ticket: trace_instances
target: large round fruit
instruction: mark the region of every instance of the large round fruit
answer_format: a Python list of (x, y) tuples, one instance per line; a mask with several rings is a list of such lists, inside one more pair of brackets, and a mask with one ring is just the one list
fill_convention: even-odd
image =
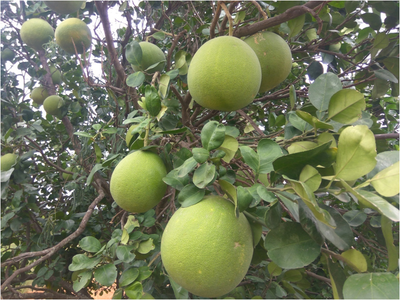
[(44, 2), (48, 8), (49, 7), (51, 10), (60, 14), (68, 14), (73, 13), (79, 10), (83, 3), (87, 2), (85, 1), (44, 1)]
[(272, 32), (264, 31), (263, 32), (259, 32), (249, 37), (244, 40), (254, 51), (259, 59), (262, 71), (262, 80), (259, 92), (265, 92), (272, 89), (277, 86), (286, 79), (290, 72), (292, 67), (292, 56), (291, 51), (287, 43), (278, 35)]
[(123, 209), (129, 212), (134, 212), (139, 213), (148, 211), (160, 202), (166, 191), (167, 186), (162, 179), (167, 173), (165, 165), (159, 156), (154, 153), (145, 151), (137, 151), (130, 154), (120, 161), (113, 172), (110, 181), (110, 191), (113, 198), (118, 205)]
[(58, 117), (60, 117), (61, 113), (60, 107), (64, 105), (64, 100), (60, 97), (56, 95), (51, 95), (44, 100), (43, 105), (44, 110), (49, 114)]
[(22, 24), (20, 31), (20, 35), (23, 42), (27, 44), (30, 47), (38, 51), (42, 49), (42, 45), (51, 41), (54, 37), (54, 31), (52, 27), (49, 23), (42, 19), (38, 18), (32, 18)]
[(56, 42), (62, 49), (71, 54), (75, 53), (74, 43), (78, 54), (79, 53), (82, 53), (90, 48), (92, 39), (91, 32), (89, 28), (86, 23), (81, 20), (77, 18), (68, 18), (60, 23), (57, 27), (55, 31)]
[(193, 294), (203, 297), (219, 297), (233, 290), (241, 281), (247, 273), (253, 254), (253, 243), (252, 232), (248, 221), (242, 213), (236, 218), (234, 205), (226, 199), (215, 195), (206, 197), (197, 204), (184, 208), (179, 208), (169, 221), (162, 236), (161, 247), (161, 256), (164, 267), (173, 280)]
[[(157, 71), (162, 71), (164, 68), (166, 59), (164, 54), (161, 49), (157, 46), (149, 42), (140, 42), (139, 44), (142, 50), (142, 58), (140, 64), (136, 65), (132, 64), (132, 67), (136, 73), (136, 71), (143, 71), (147, 74), (153, 74)], [(152, 68), (148, 70), (148, 68), (156, 63), (160, 63)]]
[(40, 105), (42, 105), (44, 101), (49, 95), (47, 89), (44, 87), (37, 87), (33, 89), (30, 95), (31, 99), (36, 103)]
[(206, 108), (224, 111), (234, 111), (243, 108), (252, 102), (256, 95), (259, 89), (261, 80), (261, 69), (260, 64), (253, 50), (245, 43), (236, 37), (224, 36), (215, 38), (203, 44), (195, 54), (189, 66), (188, 75), (188, 88), (194, 100), (200, 105)]
[(1, 167), (1, 171), (6, 171), (10, 170), (15, 163), (17, 158), (17, 155), (13, 153), (8, 153), (4, 155), (2, 155), (0, 161)]
[(51, 79), (52, 77), (53, 84), (60, 84), (62, 81), (62, 75), (60, 71), (60, 70), (53, 66), (50, 66), (49, 68), (51, 75)]
[(1, 58), (2, 62), (9, 61), (10, 61), (15, 57), (15, 53), (10, 49), (8, 48), (4, 48), (1, 52)]

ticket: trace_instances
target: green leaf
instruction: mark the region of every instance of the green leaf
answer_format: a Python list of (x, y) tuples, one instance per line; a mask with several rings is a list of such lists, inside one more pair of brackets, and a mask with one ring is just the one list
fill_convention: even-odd
[(275, 262), (270, 262), (267, 267), (268, 271), (271, 276), (279, 276), (282, 272), (282, 268), (281, 268), (274, 263)]
[(320, 129), (333, 129), (335, 128), (331, 125), (327, 123), (321, 121), (317, 118), (308, 113), (303, 111), (297, 110), (296, 113), (299, 117), (315, 128)]
[[(320, 233), (319, 223), (313, 213), (304, 202), (305, 201), (298, 200), (298, 213), (300, 221), (300, 223), (302, 227), (308, 234), (317, 244), (322, 245), (325, 241), (325, 239), (321, 232)], [(330, 228), (332, 227), (327, 226)]]
[(259, 157), (260, 165), (259, 173), (263, 174), (267, 174), (274, 170), (273, 166), (273, 162), (278, 158), (282, 156), (283, 156), (283, 152), (280, 146), (275, 141), (268, 139), (261, 139), (258, 143), (257, 148), (257, 152)]
[(131, 267), (123, 272), (120, 277), (119, 280), (119, 284), (121, 287), (126, 286), (134, 282), (138, 276), (139, 274), (139, 269), (135, 267)]
[(363, 254), (359, 251), (355, 249), (349, 249), (347, 250), (341, 254), (341, 256), (349, 266), (351, 266), (355, 271), (360, 273), (362, 272), (366, 272), (367, 270), (367, 262)]
[(103, 165), (99, 163), (97, 163), (92, 169), (88, 177), (87, 176), (86, 185), (90, 185), (93, 179), (94, 174), (98, 171), (102, 169), (103, 169)]
[(316, 169), (309, 165), (306, 165), (303, 169), (300, 174), (299, 181), (303, 182), (309, 187), (312, 192), (316, 191), (319, 187), (321, 183), (322, 179), (320, 174)]
[(222, 159), (224, 162), (229, 163), (234, 157), (238, 149), (239, 144), (237, 140), (233, 137), (228, 135), (225, 135), (225, 137), (224, 141), (220, 147), (217, 149), (224, 151), (226, 154)]
[(370, 25), (371, 28), (375, 30), (379, 30), (381, 28), (382, 24), (381, 18), (380, 15), (373, 13), (365, 13), (361, 15), (361, 19), (366, 23)]
[(96, 257), (90, 258), (84, 254), (78, 254), (74, 256), (73, 255), (72, 262), (67, 269), (70, 271), (77, 271), (85, 269), (92, 269), (101, 261), (101, 257)]
[(399, 161), (389, 167), (381, 171), (374, 176), (371, 180), (372, 185), (379, 194), (385, 197), (391, 197), (399, 194)]
[(227, 194), (229, 198), (233, 200), (235, 204), (236, 207), (237, 203), (237, 192), (236, 188), (232, 184), (227, 181), (219, 179), (218, 182), (220, 185), (222, 190)]
[(141, 282), (134, 282), (134, 283), (125, 288), (124, 290), (127, 296), (131, 299), (140, 299), (142, 295), (143, 291), (143, 287)]
[(169, 185), (175, 189), (180, 191), (181, 190), (190, 182), (190, 179), (188, 175), (182, 176), (178, 176), (179, 170), (173, 170), (166, 175), (163, 179), (164, 182)]
[(351, 210), (353, 211), (349, 211), (344, 214), (343, 217), (350, 226), (355, 227), (359, 226), (364, 223), (367, 218), (367, 216), (363, 211), (355, 210)]
[(225, 137), (225, 129), (224, 125), (221, 124), (216, 121), (209, 121), (203, 128), (201, 132), (201, 141), (204, 148), (210, 151), (216, 149), (222, 145), (224, 141)]
[(170, 76), (166, 74), (162, 74), (160, 77), (159, 86), (159, 90), (160, 94), (163, 99), (167, 96), (168, 90), (169, 88)]
[(181, 204), (182, 207), (188, 207), (195, 204), (199, 202), (203, 199), (205, 194), (205, 190), (204, 189), (200, 189), (194, 185), (192, 184), (188, 184), (181, 190), (178, 196), (178, 200)]
[(102, 285), (107, 286), (111, 286), (115, 281), (117, 277), (117, 270), (116, 266), (112, 263), (111, 263), (104, 265), (96, 269), (94, 273), (94, 277), (98, 283), (99, 282)]
[(140, 64), (142, 60), (142, 51), (141, 47), (137, 41), (132, 41), (132, 42), (126, 45), (125, 55), (128, 62), (133, 65), (140, 65)]
[(399, 151), (385, 151), (377, 154), (376, 158), (377, 162), (374, 168), (371, 172), (367, 174), (367, 178), (372, 178), (378, 173), (394, 164), (399, 161), (400, 156), (399, 155)]
[(162, 40), (165, 39), (165, 33), (163, 32), (154, 32), (156, 33), (152, 34), (152, 37), (158, 40)]
[(280, 203), (278, 199), (277, 199), (272, 202), (267, 210), (266, 210), (265, 214), (264, 219), (266, 225), (270, 230), (275, 229), (279, 227), (281, 223), (282, 211)]
[(259, 156), (253, 149), (248, 146), (242, 146), (240, 147), (239, 147), (241, 154), (246, 164), (257, 174), (259, 173), (260, 167), (260, 163)]
[(336, 228), (333, 228), (323, 223), (319, 222), (317, 224), (319, 232), (328, 240), (340, 250), (347, 250), (352, 246), (354, 242), (354, 238), (352, 230), (345, 220), (343, 218), (340, 213), (339, 213), (333, 208), (329, 206), (320, 205), (322, 209), (328, 212), (334, 220), (336, 224)]
[(290, 124), (291, 124), (297, 129), (302, 132), (312, 129), (312, 126), (307, 122), (300, 117), (299, 116), (296, 112), (292, 111), (291, 111), (287, 114)]
[(289, 89), (289, 97), (291, 109), (293, 110), (295, 106), (297, 95), (296, 96), (296, 91), (294, 85), (291, 85)]
[(191, 157), (184, 161), (184, 163), (179, 167), (175, 169), (178, 171), (178, 175), (179, 177), (183, 177), (185, 176), (192, 171), (193, 171), (196, 166), (197, 166), (197, 161), (193, 158), (195, 157)]
[(342, 89), (342, 85), (341, 81), (338, 76), (330, 72), (320, 75), (309, 87), (309, 99), (312, 104), (320, 111), (324, 111), (328, 110), (329, 104), (331, 98), (334, 94)]
[(276, 173), (282, 174), (294, 179), (299, 178), (302, 169), (307, 165), (315, 166), (322, 165), (326, 161), (325, 157), (319, 156), (330, 147), (331, 141), (328, 142), (320, 145), (312, 149), (305, 151), (297, 153), (282, 156), (276, 159), (273, 163), (273, 166)]
[(85, 137), (89, 138), (93, 137), (91, 136), (93, 135), (86, 132), (75, 132), (74, 135)]
[(129, 75), (128, 76), (126, 79), (126, 84), (131, 87), (137, 87), (141, 85), (144, 81), (145, 80), (145, 76), (143, 72), (139, 71), (138, 71), (134, 73)]
[(206, 186), (212, 182), (215, 176), (216, 170), (216, 166), (213, 164), (207, 163), (203, 163), (200, 167), (196, 169), (193, 175), (193, 181), (194, 185), (201, 189), (205, 188)]
[(361, 116), (362, 111), (365, 110), (366, 105), (365, 100), (363, 94), (353, 89), (344, 89), (335, 93), (331, 98), (328, 109), (328, 118), (334, 121), (344, 124), (350, 124), (358, 120)]
[(339, 265), (338, 263), (333, 263), (331, 259), (327, 258), (328, 271), (330, 276), (332, 287), (334, 299), (343, 299), (343, 286), (346, 278), (345, 274), (343, 270)]
[(382, 231), (385, 241), (386, 247), (388, 251), (388, 256), (389, 260), (388, 264), (387, 271), (394, 271), (397, 269), (398, 265), (399, 253), (394, 244), (394, 242), (392, 224), (391, 220), (382, 215), (381, 220), (381, 227)]
[[(76, 280), (73, 280), (73, 288), (75, 292), (79, 292), (80, 290), (88, 285), (92, 277), (92, 270), (86, 270), (82, 272), (80, 271), (76, 271), (77, 273)], [(71, 276), (74, 277), (74, 276), (75, 275)]]
[(355, 180), (371, 171), (376, 166), (376, 147), (374, 134), (370, 131), (366, 125), (359, 125), (355, 126), (346, 127), (341, 133), (338, 142), (338, 147), (336, 159), (336, 165), (334, 166), (336, 177), (348, 181)]
[(189, 296), (188, 291), (179, 285), (169, 276), (169, 280), (171, 285), (173, 289), (174, 294), (176, 299), (189, 299)]
[(187, 53), (183, 50), (179, 50), (175, 55), (175, 68), (178, 69), (179, 69), (185, 65), (186, 61), (186, 57)]
[(99, 251), (101, 248), (101, 244), (99, 240), (94, 237), (90, 236), (86, 236), (80, 240), (79, 245), (84, 251), (95, 253)]
[(390, 71), (383, 69), (377, 69), (379, 70), (374, 70), (374, 73), (376, 77), (383, 80), (387, 80), (396, 83), (398, 83), (398, 80), (395, 75), (393, 75)]
[(395, 275), (391, 273), (365, 273), (363, 274), (354, 274), (348, 277), (344, 284), (343, 289), (343, 293), (344, 299), (399, 299), (399, 282)]
[(290, 20), (286, 23), (288, 23), (289, 30), (290, 28), (288, 39), (290, 39), (298, 34), (302, 29), (304, 25), (305, 21), (305, 14), (303, 14), (299, 16)]
[(362, 204), (367, 207), (377, 211), (391, 220), (395, 222), (399, 222), (400, 220), (399, 210), (391, 204), (386, 200), (371, 192), (360, 189), (355, 191), (351, 186), (348, 185), (346, 181), (342, 180), (341, 181), (342, 184), (348, 192), (353, 194), (358, 200)]
[(135, 258), (135, 254), (130, 252), (131, 248), (129, 246), (123, 245), (119, 245), (116, 250), (116, 252), (117, 258), (125, 263), (128, 263), (132, 262)]
[(203, 148), (194, 148), (192, 149), (193, 157), (197, 162), (201, 164), (205, 162), (206, 162), (210, 155), (210, 152), (207, 150)]
[(152, 238), (150, 238), (146, 241), (144, 241), (139, 244), (139, 247), (137, 251), (142, 254), (146, 254), (155, 249), (155, 247), (154, 242)]
[(320, 253), (320, 247), (303, 229), (299, 223), (286, 222), (281, 224), (278, 228), (271, 230), (267, 235), (265, 239), (264, 246), (267, 249), (269, 258), (280, 267), (284, 269), (294, 269), (303, 267), (310, 264), (317, 258)]
[(245, 188), (241, 186), (238, 186), (237, 189), (237, 200), (239, 212), (243, 212), (244, 211), (248, 208), (251, 203), (253, 199), (252, 195), (249, 190), (248, 188)]
[(298, 141), (300, 142), (295, 142), (290, 145), (287, 149), (288, 153), (291, 154), (297, 153), (313, 149), (314, 148), (319, 145), (317, 143), (309, 141)]
[(154, 86), (147, 85), (145, 89), (145, 101), (146, 109), (149, 113), (150, 115), (154, 117), (158, 115), (161, 109), (161, 101), (158, 93)]

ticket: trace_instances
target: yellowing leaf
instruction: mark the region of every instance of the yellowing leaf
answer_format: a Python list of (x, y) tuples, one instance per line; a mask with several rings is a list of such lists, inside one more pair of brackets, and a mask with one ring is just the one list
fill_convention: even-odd
[(381, 171), (374, 176), (371, 180), (372, 185), (378, 193), (385, 197), (391, 197), (399, 194), (399, 161)]
[(237, 140), (233, 137), (228, 135), (225, 135), (225, 137), (224, 141), (220, 147), (217, 149), (222, 150), (227, 154), (221, 159), (224, 161), (227, 163), (228, 163), (232, 160), (236, 153), (238, 149), (239, 144)]
[(366, 272), (367, 270), (367, 263), (365, 258), (363, 254), (357, 250), (355, 249), (349, 249), (341, 254), (341, 255), (349, 266), (352, 267), (355, 271), (360, 272)]

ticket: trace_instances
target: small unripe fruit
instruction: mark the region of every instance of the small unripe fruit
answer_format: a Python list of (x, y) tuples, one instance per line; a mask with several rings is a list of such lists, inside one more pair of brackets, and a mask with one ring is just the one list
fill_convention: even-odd
[(57, 117), (61, 117), (61, 112), (60, 108), (64, 105), (64, 100), (60, 97), (56, 95), (51, 95), (44, 100), (43, 105), (44, 110), (49, 114)]

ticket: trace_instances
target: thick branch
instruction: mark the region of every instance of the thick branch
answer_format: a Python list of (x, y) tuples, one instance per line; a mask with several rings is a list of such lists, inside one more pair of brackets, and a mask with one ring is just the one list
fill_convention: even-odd
[(271, 18), (246, 26), (239, 28), (235, 31), (234, 36), (239, 37), (247, 36), (263, 30), (280, 24), (304, 14), (309, 12), (310, 9), (313, 9), (325, 2), (323, 1), (310, 1), (306, 3), (307, 4), (292, 7), (287, 10), (281, 14)]
[(388, 133), (386, 134), (376, 134), (375, 137), (376, 140), (383, 139), (399, 139), (399, 133)]

